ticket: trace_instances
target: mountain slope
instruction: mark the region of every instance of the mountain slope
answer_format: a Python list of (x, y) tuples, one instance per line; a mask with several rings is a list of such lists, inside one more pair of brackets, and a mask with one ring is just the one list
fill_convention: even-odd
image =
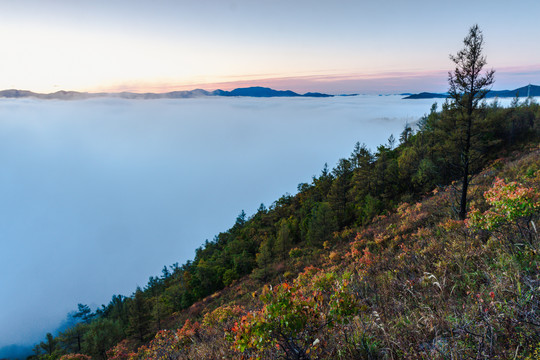
[[(532, 227), (517, 233), (519, 227), (527, 228), (527, 218), (517, 218), (499, 223), (496, 231), (486, 232), (473, 223), (454, 220), (452, 216), (453, 189), (449, 185), (417, 202), (401, 204), (396, 211), (375, 219), (372, 224), (357, 231), (345, 230), (337, 233), (323, 251), (303, 249), (301, 255), (291, 254), (291, 263), (280, 279), (272, 280), (273, 286), (258, 287), (249, 276), (195, 304), (176, 318), (178, 330), (163, 330), (146, 346), (135, 351), (136, 344), (125, 340), (109, 352), (109, 359), (155, 358), (160, 354), (182, 359), (197, 357), (205, 359), (238, 357), (272, 359), (342, 358), (347, 359), (370, 358), (432, 359), (511, 358), (516, 354), (523, 356), (538, 349), (539, 300), (540, 290), (540, 259), (536, 253), (538, 234)], [(481, 194), (488, 190), (501, 191), (497, 178), (520, 179), (513, 191), (516, 195), (524, 189), (533, 189), (536, 210), (531, 220), (538, 222), (540, 217), (540, 148), (531, 152), (500, 159), (480, 174), (474, 190), (474, 202), (479, 206), (487, 206)], [(508, 180), (501, 188), (511, 184)]]
[[(203, 358), (283, 358), (290, 359), (341, 358), (345, 359), (376, 358), (510, 358), (534, 354), (540, 341), (538, 312), (540, 295), (540, 260), (537, 253), (539, 242), (535, 227), (540, 217), (540, 106), (533, 102), (511, 108), (490, 107), (482, 110), (482, 122), (475, 126), (474, 150), (480, 154), (472, 169), (476, 175), (470, 189), (470, 221), (457, 221), (454, 209), (459, 175), (454, 169), (460, 153), (453, 132), (454, 117), (451, 109), (431, 113), (420, 120), (417, 133), (405, 129), (396, 148), (393, 143), (379, 146), (375, 153), (360, 144), (332, 170), (326, 168), (309, 183), (299, 184), (296, 196), (284, 195), (268, 208), (263, 206), (249, 219), (242, 211), (233, 226), (199, 248), (193, 261), (164, 268), (161, 276), (151, 277), (146, 287), (127, 297), (114, 295), (110, 303), (92, 314), (74, 314), (86, 320), (56, 337), (55, 359), (66, 353), (82, 352), (96, 359)], [(37, 359), (51, 359), (43, 353)]]

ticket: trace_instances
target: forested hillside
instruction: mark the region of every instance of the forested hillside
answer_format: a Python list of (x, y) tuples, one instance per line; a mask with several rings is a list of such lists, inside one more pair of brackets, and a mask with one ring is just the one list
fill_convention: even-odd
[(387, 358), (537, 358), (540, 347), (538, 234), (536, 228), (540, 210), (540, 106), (531, 100), (504, 108), (495, 103), (479, 105), (472, 130), (469, 217), (459, 221), (462, 136), (459, 130), (459, 109), (449, 101), (439, 112), (435, 107), (419, 121), (417, 128), (406, 127), (397, 140), (392, 136), (374, 151), (358, 143), (349, 157), (340, 159), (334, 169), (325, 168), (309, 182), (299, 184), (297, 195), (286, 195), (249, 217), (242, 212), (232, 227), (197, 249), (194, 261), (164, 267), (161, 275), (150, 278), (147, 285), (130, 296), (115, 295), (110, 303), (94, 312), (82, 304), (72, 316), (76, 324), (56, 336), (49, 334), (35, 349), (34, 359), (98, 359), (279, 358), (297, 359), (320, 358), (366, 359)]

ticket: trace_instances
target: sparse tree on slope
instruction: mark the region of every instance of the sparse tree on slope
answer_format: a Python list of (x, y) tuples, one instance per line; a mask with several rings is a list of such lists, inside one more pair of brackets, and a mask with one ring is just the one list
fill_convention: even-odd
[(460, 169), (462, 182), (463, 182), (461, 194), (459, 216), (461, 219), (465, 219), (467, 214), (467, 192), (471, 174), (471, 146), (473, 134), (473, 124), (475, 120), (476, 111), (480, 102), (486, 95), (494, 81), (494, 70), (490, 70), (482, 73), (483, 67), (487, 64), (486, 57), (482, 55), (483, 45), (483, 35), (477, 24), (470, 28), (469, 33), (464, 40), (464, 48), (455, 55), (450, 55), (450, 59), (455, 63), (455, 67), (454, 71), (449, 72), (449, 94), (457, 111), (459, 117), (456, 130), (459, 139), (461, 144), (460, 155)]
[(57, 341), (51, 333), (47, 333), (46, 336), (46, 341), (40, 343), (40, 347), (45, 351), (47, 355), (52, 356), (53, 354), (56, 349)]

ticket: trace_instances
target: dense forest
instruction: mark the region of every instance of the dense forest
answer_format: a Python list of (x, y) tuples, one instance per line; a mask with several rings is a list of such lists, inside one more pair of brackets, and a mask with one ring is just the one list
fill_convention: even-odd
[[(74, 325), (55, 335), (48, 333), (29, 359), (191, 359), (195, 358), (378, 359), (418, 358), (435, 359), (540, 358), (540, 269), (538, 223), (540, 212), (540, 105), (530, 99), (503, 107), (496, 102), (482, 102), (483, 84), (477, 95), (457, 90), (440, 110), (435, 106), (413, 127), (407, 125), (397, 139), (392, 136), (374, 151), (357, 142), (349, 157), (340, 159), (334, 168), (325, 167), (311, 181), (299, 184), (296, 195), (285, 194), (268, 207), (262, 205), (250, 218), (242, 211), (231, 228), (199, 247), (193, 260), (181, 265), (164, 266), (162, 275), (151, 277), (144, 288), (137, 288), (131, 296), (114, 295), (109, 303), (94, 311), (82, 303), (70, 316)], [(459, 69), (459, 54), (453, 59)]]

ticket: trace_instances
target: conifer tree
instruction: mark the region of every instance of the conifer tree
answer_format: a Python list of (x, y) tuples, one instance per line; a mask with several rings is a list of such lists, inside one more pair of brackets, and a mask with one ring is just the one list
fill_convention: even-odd
[(57, 341), (51, 333), (47, 333), (46, 336), (46, 341), (40, 343), (40, 347), (44, 350), (49, 357), (51, 357), (56, 349)]
[(478, 107), (481, 100), (484, 99), (494, 81), (494, 70), (490, 70), (482, 74), (482, 71), (487, 62), (486, 57), (482, 54), (483, 46), (483, 35), (477, 24), (470, 28), (469, 33), (464, 40), (464, 48), (459, 51), (456, 55), (450, 55), (450, 59), (455, 63), (455, 67), (454, 71), (449, 72), (449, 94), (458, 113), (457, 126), (456, 130), (461, 141), (460, 158), (460, 168), (462, 183), (459, 216), (461, 219), (465, 219), (467, 214), (467, 192), (471, 174), (471, 147), (473, 135), (473, 125)]
[(129, 316), (128, 333), (138, 340), (141, 344), (142, 343), (147, 340), (150, 328), (150, 323), (151, 319), (150, 308), (142, 290), (138, 286), (129, 307)]

